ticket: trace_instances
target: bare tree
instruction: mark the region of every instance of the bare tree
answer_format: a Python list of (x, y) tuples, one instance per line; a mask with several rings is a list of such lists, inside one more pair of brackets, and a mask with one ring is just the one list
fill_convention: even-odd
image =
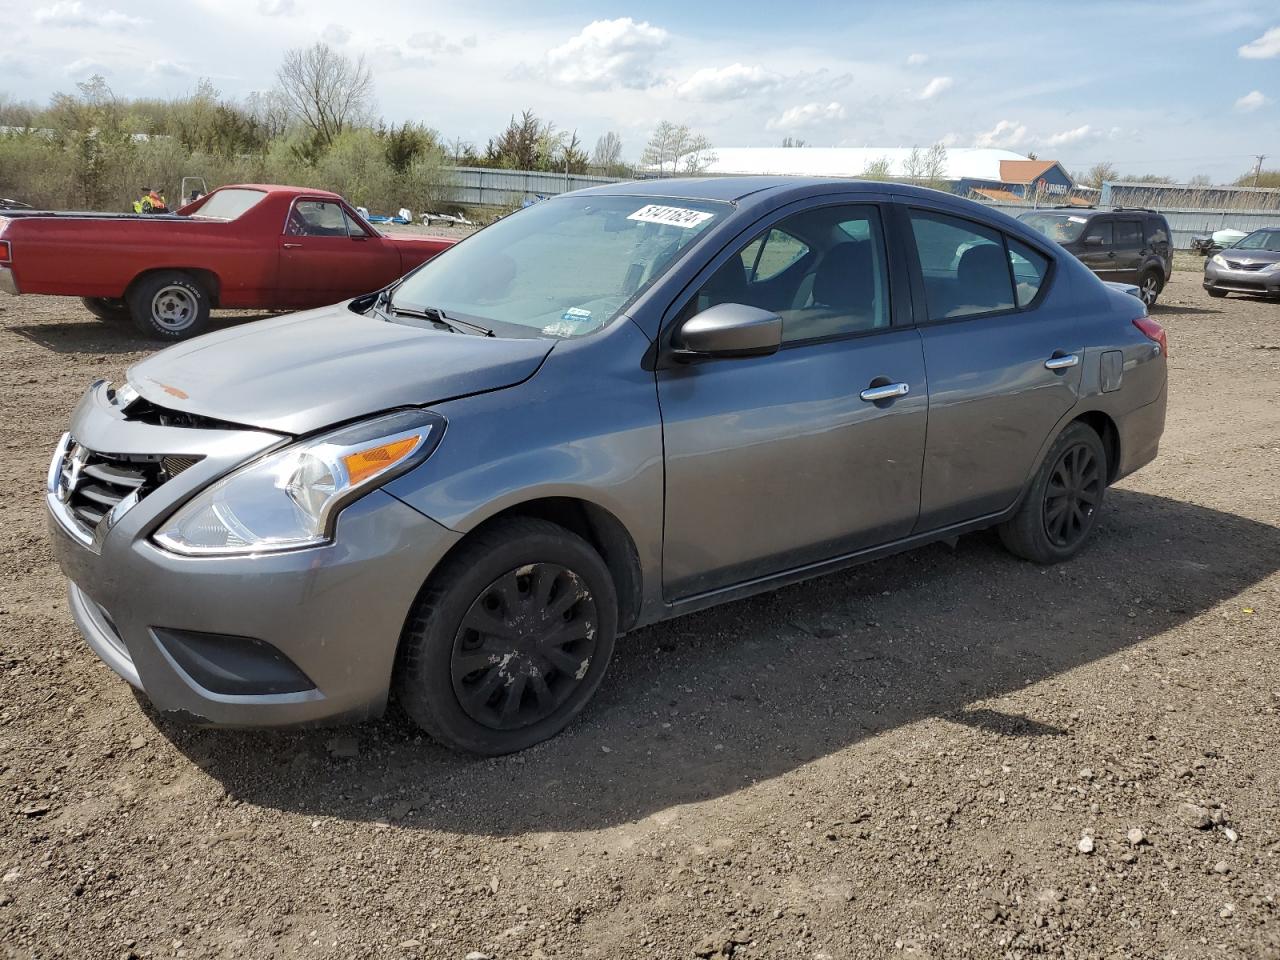
[(938, 190), (946, 183), (947, 153), (945, 146), (939, 141), (933, 145), (925, 154), (922, 161), (921, 180), (925, 185)]
[(718, 160), (718, 156), (712, 149), (712, 145), (708, 138), (702, 135), (692, 135), (682, 145), (677, 158), (683, 162), (683, 171), (688, 174), (694, 175), (702, 173)]
[(860, 175), (862, 179), (876, 181), (888, 181), (892, 179), (892, 170), (891, 161), (886, 157), (881, 157), (868, 163)]
[(1100, 162), (1091, 167), (1085, 175), (1083, 183), (1087, 186), (1094, 188), (1100, 188), (1105, 181), (1113, 181), (1118, 179), (1118, 172), (1114, 165), (1109, 162)]
[(621, 165), (621, 161), (623, 145), (620, 135), (614, 131), (609, 131), (598, 138), (592, 157), (592, 164), (602, 169), (605, 174)]
[(641, 158), (642, 165), (657, 168), (660, 177), (664, 175), (668, 163), (673, 174), (682, 168), (684, 173), (695, 174), (702, 172), (719, 158), (712, 150), (710, 141), (704, 136), (692, 133), (686, 125), (678, 125), (664, 120), (659, 123), (646, 146)]
[(802, 148), (808, 146), (808, 142), (804, 139), (787, 136), (782, 141), (780, 145), (783, 148)]
[(323, 144), (328, 145), (347, 128), (367, 118), (372, 111), (374, 90), (373, 75), (363, 56), (354, 61), (321, 41), (307, 48), (295, 48), (288, 51), (277, 73), (279, 90), (294, 117), (312, 129)]

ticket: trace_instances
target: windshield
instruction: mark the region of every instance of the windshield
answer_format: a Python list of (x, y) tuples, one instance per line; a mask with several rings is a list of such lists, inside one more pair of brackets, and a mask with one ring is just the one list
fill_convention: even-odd
[(496, 329), (500, 335), (567, 337), (587, 336), (612, 321), (633, 298), (657, 280), (698, 236), (733, 209), (729, 204), (705, 201), (617, 196), (568, 196), (536, 203), (501, 220), (433, 259), (403, 281), (393, 294), (391, 309), (443, 311), (445, 315)]
[(228, 220), (233, 220), (241, 216), (265, 197), (264, 191), (242, 189), (224, 189), (213, 192), (201, 207), (192, 214), (194, 218)]
[(1066, 213), (1028, 213), (1019, 217), (1020, 220), (1050, 239), (1060, 243), (1069, 243), (1078, 239), (1087, 223), (1087, 217)]
[(1269, 230), (1263, 229), (1252, 233), (1233, 244), (1234, 248), (1243, 249), (1265, 250), (1271, 252), (1280, 252), (1280, 230)]

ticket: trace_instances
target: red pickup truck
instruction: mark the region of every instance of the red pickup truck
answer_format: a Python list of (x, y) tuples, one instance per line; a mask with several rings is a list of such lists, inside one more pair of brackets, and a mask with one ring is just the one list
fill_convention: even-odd
[(301, 309), (331, 304), (382, 288), (455, 242), (444, 238), (381, 235), (335, 193), (282, 186), (236, 185), (219, 188), (173, 214), (145, 215), (10, 211), (0, 212), (0, 289), (11, 294), (47, 294), (79, 297), (101, 319), (131, 318), (142, 332), (172, 342), (195, 336), (207, 328), (210, 308)]

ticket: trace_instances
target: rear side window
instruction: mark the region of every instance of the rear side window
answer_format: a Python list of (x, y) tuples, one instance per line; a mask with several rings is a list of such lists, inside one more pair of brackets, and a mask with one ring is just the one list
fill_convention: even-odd
[(929, 315), (931, 319), (957, 318), (1013, 309), (1015, 302), (1011, 273), (1002, 235), (997, 231), (963, 219), (913, 209), (910, 213), (913, 233), (924, 282)]
[(1146, 234), (1147, 242), (1152, 245), (1161, 244), (1166, 244), (1170, 241), (1166, 222), (1161, 218), (1149, 218), (1146, 222)]
[(1016, 301), (1019, 307), (1026, 307), (1036, 298), (1043, 284), (1048, 271), (1049, 259), (1039, 252), (1008, 236), (1007, 241), (1009, 257), (1013, 275)]

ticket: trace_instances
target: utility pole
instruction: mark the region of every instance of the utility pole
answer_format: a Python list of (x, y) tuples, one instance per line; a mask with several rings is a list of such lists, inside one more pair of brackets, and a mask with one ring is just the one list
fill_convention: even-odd
[(1267, 158), (1267, 155), (1254, 155), (1256, 160), (1254, 184), (1254, 188), (1260, 186), (1260, 182), (1262, 166), (1263, 161)]

